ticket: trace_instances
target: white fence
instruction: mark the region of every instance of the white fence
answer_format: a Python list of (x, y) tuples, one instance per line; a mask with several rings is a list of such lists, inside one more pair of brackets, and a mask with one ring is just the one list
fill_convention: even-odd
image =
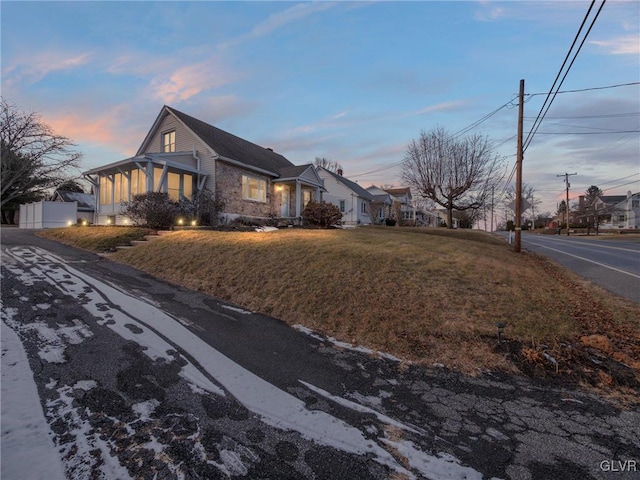
[(64, 227), (77, 222), (77, 202), (62, 202), (43, 201), (39, 202), (20, 205), (19, 228), (35, 229)]

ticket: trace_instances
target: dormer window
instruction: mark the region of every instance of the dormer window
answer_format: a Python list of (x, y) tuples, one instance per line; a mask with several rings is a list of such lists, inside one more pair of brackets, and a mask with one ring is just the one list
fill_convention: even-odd
[(167, 153), (176, 152), (175, 135), (175, 131), (165, 132), (162, 136), (163, 142), (163, 152)]

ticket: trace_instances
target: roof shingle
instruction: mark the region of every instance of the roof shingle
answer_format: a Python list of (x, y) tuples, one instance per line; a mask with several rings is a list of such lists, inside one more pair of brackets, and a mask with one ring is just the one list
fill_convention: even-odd
[(199, 137), (211, 148), (221, 156), (280, 175), (281, 169), (295, 166), (283, 156), (271, 150), (257, 145), (174, 109), (166, 106), (167, 110), (172, 113)]

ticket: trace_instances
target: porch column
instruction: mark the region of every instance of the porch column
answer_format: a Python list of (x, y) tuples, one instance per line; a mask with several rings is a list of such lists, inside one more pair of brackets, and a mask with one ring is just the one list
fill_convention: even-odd
[(300, 180), (296, 178), (296, 217), (300, 217), (301, 215), (301, 197)]
[(321, 191), (320, 187), (317, 187), (316, 190), (316, 200), (317, 202), (321, 202), (322, 200), (321, 195)]

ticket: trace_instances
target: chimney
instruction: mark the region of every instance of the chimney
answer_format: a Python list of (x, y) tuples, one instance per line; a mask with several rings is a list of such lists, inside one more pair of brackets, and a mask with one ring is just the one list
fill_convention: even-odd
[(266, 149), (272, 152), (274, 151), (272, 148), (268, 147), (266, 147)]
[(343, 176), (343, 171), (340, 167), (338, 170), (337, 168), (337, 174), (341, 176)]

